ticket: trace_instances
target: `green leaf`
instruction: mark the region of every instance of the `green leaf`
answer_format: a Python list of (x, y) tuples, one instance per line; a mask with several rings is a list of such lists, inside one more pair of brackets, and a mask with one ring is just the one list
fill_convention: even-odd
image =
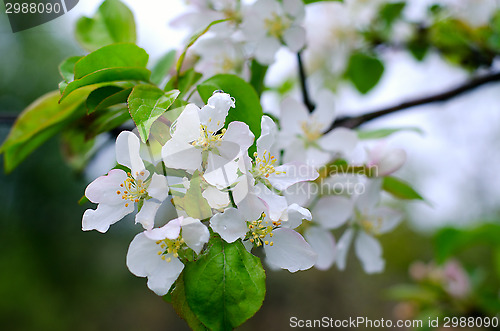
[(97, 135), (111, 130), (118, 127), (127, 121), (131, 119), (131, 117), (128, 108), (124, 107), (114, 107), (103, 110), (99, 111), (99, 110), (91, 115), (96, 116), (86, 130), (88, 139), (97, 136)]
[(175, 108), (185, 106), (185, 103), (182, 102), (182, 98), (190, 91), (191, 87), (195, 85), (201, 78), (203, 74), (196, 72), (192, 67), (184, 72), (178, 77), (172, 77), (167, 83), (164, 89), (165, 91), (177, 88), (180, 92), (178, 98), (173, 106)]
[[(233, 121), (242, 121), (249, 125), (250, 129), (256, 137), (259, 137), (261, 132), (261, 118), (263, 113), (259, 98), (253, 87), (242, 79), (234, 75), (225, 74), (222, 74), (211, 77), (196, 87), (202, 99), (206, 102), (215, 90), (222, 90), (235, 98), (235, 108), (229, 110), (229, 113), (226, 119), (226, 126)], [(253, 146), (249, 151), (250, 155), (256, 150)]]
[(68, 58), (62, 62), (59, 66), (59, 72), (63, 79), (68, 83), (74, 80), (74, 70), (75, 64), (84, 56), (74, 56)]
[(102, 110), (117, 104), (126, 103), (129, 96), (132, 91), (132, 88), (123, 88), (118, 86), (108, 85), (97, 89), (91, 92), (86, 102), (87, 109), (88, 115), (98, 110)]
[(424, 198), (410, 186), (410, 184), (398, 178), (389, 176), (383, 178), (382, 189), (389, 193), (395, 197), (400, 199), (411, 200), (424, 200)]
[(387, 3), (382, 6), (379, 13), (381, 19), (382, 19), (386, 26), (390, 27), (396, 20), (400, 18), (403, 10), (406, 4), (405, 2), (395, 2), (393, 3)]
[[(191, 329), (196, 331), (201, 330), (208, 330), (200, 321), (192, 311), (187, 302), (185, 292), (185, 288), (183, 278), (183, 272), (176, 281), (174, 290), (172, 291), (170, 296), (171, 302), (175, 310), (179, 316), (185, 320)], [(168, 299), (165, 298), (168, 294), (164, 297), (166, 301)]]
[(230, 244), (223, 240), (217, 234), (210, 240), (207, 252), (196, 261), (185, 265), (184, 274), (185, 291), (188, 304), (195, 315), (209, 330), (230, 330), (242, 324), (259, 310), (265, 297), (265, 274), (259, 258), (249, 253), (245, 248), (240, 240)]
[(148, 85), (142, 84), (134, 87), (128, 99), (128, 102), (130, 113), (138, 129), (142, 141), (145, 143), (148, 139), (151, 126), (155, 120), (165, 112), (173, 103), (179, 94), (179, 90), (174, 90), (167, 92), (165, 92), (153, 85)]
[(126, 42), (136, 43), (136, 28), (133, 14), (127, 6), (120, 1), (116, 0), (106, 0), (100, 6), (93, 18), (83, 17), (78, 20), (76, 26), (76, 38), (81, 45), (89, 51), (93, 51), (99, 48), (113, 43)]
[(44, 95), (35, 101), (22, 112), (14, 124), (7, 138), (0, 148), (0, 153), (4, 153), (5, 172), (10, 172), (34, 150), (51, 137), (63, 129), (67, 122), (85, 114), (85, 109), (81, 106), (90, 92), (90, 88), (79, 90), (62, 102), (58, 104), (59, 94), (57, 90)]
[(202, 195), (201, 187), (202, 183), (202, 179), (198, 171), (195, 171), (190, 181), (190, 186), (186, 193), (184, 197), (174, 197), (173, 202), (176, 208), (183, 210), (191, 217), (202, 220), (212, 217), (212, 211), (210, 206), (206, 200)]
[(421, 129), (417, 127), (402, 127), (400, 128), (386, 128), (382, 129), (370, 130), (357, 131), (358, 137), (360, 140), (379, 139), (384, 138), (398, 132), (404, 131), (408, 131), (417, 133), (423, 135), (424, 131)]
[(265, 88), (264, 81), (268, 68), (268, 66), (266, 66), (262, 65), (255, 60), (252, 60), (251, 65), (251, 73), (250, 84), (252, 85), (259, 96), (261, 95)]
[(83, 171), (90, 160), (94, 156), (96, 151), (95, 144), (95, 139), (87, 139), (85, 130), (80, 127), (72, 127), (63, 131), (61, 136), (62, 152), (67, 164), (71, 166), (71, 168), (79, 173)]
[(84, 57), (77, 62), (74, 67), (75, 75), (75, 80), (69, 83), (62, 94), (61, 101), (74, 91), (81, 87), (95, 84), (129, 80), (148, 81), (151, 73), (146, 67), (148, 59), (148, 54), (141, 48), (133, 44), (122, 43), (106, 46)]
[(354, 85), (360, 93), (365, 94), (373, 88), (379, 81), (384, 71), (384, 65), (379, 59), (362, 53), (355, 53), (351, 55), (345, 75)]
[(176, 53), (175, 49), (167, 52), (164, 56), (160, 58), (151, 71), (152, 71), (151, 80), (154, 84), (159, 85), (172, 67), (175, 61)]

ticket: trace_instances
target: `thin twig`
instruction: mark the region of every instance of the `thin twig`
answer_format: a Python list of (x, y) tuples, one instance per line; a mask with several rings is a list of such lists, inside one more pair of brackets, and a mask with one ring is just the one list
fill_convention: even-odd
[(303, 100), (304, 104), (308, 107), (309, 112), (313, 112), (314, 106), (311, 102), (309, 96), (307, 87), (306, 82), (306, 76), (301, 56), (300, 50), (297, 54), (298, 66), (299, 72), (299, 76), (301, 85)]
[(355, 128), (367, 122), (377, 118), (383, 116), (402, 110), (422, 105), (438, 102), (442, 102), (472, 90), (478, 87), (491, 82), (500, 81), (500, 72), (497, 72), (474, 78), (450, 90), (433, 95), (425, 97), (418, 98), (401, 103), (397, 105), (370, 112), (354, 117), (343, 117), (336, 120), (329, 129), (328, 132), (337, 127)]

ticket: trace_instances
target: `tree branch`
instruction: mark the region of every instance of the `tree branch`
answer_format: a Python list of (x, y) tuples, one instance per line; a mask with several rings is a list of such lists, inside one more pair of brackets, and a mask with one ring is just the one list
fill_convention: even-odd
[(314, 108), (314, 106), (311, 102), (309, 97), (308, 90), (306, 84), (306, 76), (303, 63), (302, 61), (301, 52), (300, 50), (297, 54), (298, 67), (299, 71), (299, 76), (301, 85), (303, 100), (304, 103), (310, 112), (312, 112)]
[(500, 81), (500, 72), (497, 72), (474, 78), (469, 81), (450, 90), (433, 95), (403, 102), (397, 105), (370, 112), (358, 116), (350, 117), (342, 117), (336, 120), (328, 130), (327, 132), (337, 127), (355, 128), (367, 122), (377, 118), (383, 116), (402, 110), (430, 103), (446, 101), (454, 97), (472, 90), (478, 87), (491, 82)]

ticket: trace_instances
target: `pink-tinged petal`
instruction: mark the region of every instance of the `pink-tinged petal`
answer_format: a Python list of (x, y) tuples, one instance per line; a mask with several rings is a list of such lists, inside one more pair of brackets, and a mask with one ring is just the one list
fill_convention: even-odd
[(301, 270), (306, 270), (312, 267), (317, 262), (317, 255), (311, 247), (300, 234), (293, 230), (286, 228), (279, 228), (274, 230), (272, 240), (274, 245), (264, 245), (267, 260), (272, 264), (278, 266), (283, 269), (287, 269), (291, 272), (295, 272)]
[(335, 105), (335, 97), (331, 91), (327, 90), (321, 90), (318, 94), (316, 107), (312, 114), (313, 119), (318, 123), (322, 124), (322, 132), (324, 132), (330, 127), (336, 116)]
[(304, 28), (300, 26), (292, 26), (286, 30), (283, 34), (283, 38), (284, 42), (292, 52), (297, 52), (301, 50), (305, 45), (306, 39), (306, 32)]
[(379, 207), (372, 210), (369, 216), (370, 219), (373, 219), (374, 225), (375, 230), (376, 229), (377, 233), (381, 234), (389, 232), (393, 230), (403, 219), (404, 215), (400, 212), (388, 207)]
[[(148, 277), (148, 287), (158, 295), (165, 295), (183, 270), (184, 266), (180, 261), (171, 254), (165, 255), (164, 261), (158, 253), (163, 251), (156, 242), (146, 237), (145, 233), (139, 233), (132, 241), (129, 247), (126, 260), (127, 268), (135, 275), (141, 277)], [(169, 263), (166, 259), (170, 259)]]
[(288, 205), (285, 197), (279, 195), (269, 190), (264, 184), (260, 183), (255, 186), (255, 191), (257, 194), (258, 198), (264, 202), (267, 210), (266, 214), (267, 214), (269, 218), (273, 221), (279, 221), (283, 212), (287, 209)]
[(129, 167), (133, 175), (144, 170), (145, 168), (144, 164), (140, 156), (140, 142), (138, 137), (134, 133), (127, 131), (122, 131), (118, 136), (116, 140), (116, 147), (115, 145), (117, 163)]
[(318, 254), (318, 259), (316, 262), (315, 267), (320, 270), (327, 270), (334, 264), (336, 255), (335, 239), (330, 231), (314, 226), (306, 229), (304, 236), (307, 241), (311, 246), (314, 251)]
[(228, 206), (230, 202), (229, 196), (227, 192), (223, 192), (216, 188), (217, 187), (210, 186), (208, 188), (203, 191), (202, 195), (207, 201), (211, 208), (218, 209), (216, 210), (222, 209)]
[(183, 111), (176, 120), (175, 125), (175, 130), (172, 137), (180, 141), (187, 143), (189, 143), (199, 138), (200, 136), (200, 122), (199, 113), (200, 109), (196, 105), (192, 104), (188, 104)]
[(257, 140), (256, 144), (259, 157), (263, 156), (264, 151), (271, 152), (272, 147), (276, 139), (277, 135), (277, 129), (276, 125), (273, 120), (269, 117), (264, 115), (261, 120), (261, 136)]
[(353, 215), (354, 209), (354, 204), (352, 200), (348, 198), (340, 196), (327, 196), (321, 198), (312, 210), (314, 221), (318, 223), (323, 227), (327, 229), (335, 229), (341, 226), (346, 223), (349, 218)]
[(378, 273), (382, 272), (385, 266), (385, 262), (382, 256), (382, 248), (379, 242), (374, 238), (363, 231), (360, 231), (355, 241), (355, 251), (358, 258), (359, 258), (366, 273)]
[(293, 229), (301, 225), (303, 220), (311, 221), (312, 217), (311, 212), (307, 209), (300, 206), (296, 203), (289, 205), (285, 212), (283, 212), (287, 214), (285, 218), (283, 218), (287, 221), (282, 222), (282, 226), (287, 227)]
[(372, 178), (374, 179), (369, 179), (365, 182), (364, 187), (364, 192), (357, 196), (356, 203), (356, 208), (363, 214), (370, 215), (372, 210), (379, 202), (381, 197), (382, 183), (382, 179), (378, 178)]
[(290, 97), (288, 97), (281, 102), (280, 109), (280, 121), (281, 129), (286, 132), (294, 135), (302, 133), (302, 124), (308, 122), (309, 118), (309, 112), (304, 104)]
[(149, 231), (145, 231), (144, 234), (151, 240), (155, 241), (167, 239), (173, 240), (178, 238), (180, 233), (181, 227), (181, 221), (184, 217), (180, 217), (170, 221), (163, 226), (159, 228), (155, 228)]
[(349, 229), (345, 231), (341, 238), (339, 240), (336, 247), (336, 258), (335, 258), (337, 266), (339, 270), (345, 270), (347, 257), (348, 252), (354, 236), (354, 231), (351, 227)]
[(156, 173), (152, 175), (151, 181), (147, 189), (148, 194), (153, 198), (158, 200), (159, 202), (163, 201), (167, 198), (169, 189), (166, 176), (160, 175)]
[(127, 178), (127, 174), (123, 170), (119, 169), (114, 169), (109, 171), (108, 175), (99, 177), (92, 182), (88, 185), (85, 191), (85, 195), (91, 202), (96, 203), (102, 203), (110, 205), (120, 204), (125, 201), (122, 198), (123, 193), (121, 185)]
[(222, 237), (226, 242), (231, 243), (235, 241), (240, 238), (243, 238), (248, 231), (245, 218), (241, 214), (236, 208), (230, 208), (222, 213), (217, 214), (211, 218), (210, 223), (211, 228)]
[(240, 151), (246, 151), (253, 143), (255, 137), (253, 133), (250, 131), (249, 126), (245, 123), (237, 121), (229, 123), (227, 130), (222, 139), (222, 141), (232, 142), (240, 146)]
[(352, 130), (345, 128), (336, 128), (323, 136), (319, 139), (318, 143), (320, 147), (327, 151), (340, 153), (344, 154), (349, 154), (353, 151), (356, 146), (358, 142), (357, 134)]
[(186, 217), (181, 219), (182, 237), (188, 247), (192, 249), (198, 254), (199, 254), (204, 244), (208, 242), (209, 238), (209, 231), (207, 227), (197, 219), (190, 217)]
[(315, 180), (319, 175), (315, 168), (304, 163), (300, 162), (291, 162), (275, 168), (276, 172), (271, 174), (268, 178), (269, 181), (273, 187), (281, 191), (286, 189), (290, 186), (299, 182)]
[(265, 37), (260, 39), (255, 50), (255, 57), (258, 62), (264, 65), (271, 65), (274, 61), (275, 55), (281, 46), (279, 40), (273, 37)]
[(134, 211), (134, 204), (130, 203), (126, 208), (125, 203), (117, 205), (108, 205), (100, 203), (96, 210), (88, 209), (84, 213), (82, 221), (82, 231), (96, 230), (104, 234), (109, 228), (113, 224), (117, 222), (127, 215)]
[(201, 167), (202, 158), (202, 154), (200, 149), (196, 148), (189, 144), (175, 139), (169, 139), (162, 149), (162, 156), (164, 160), (166, 166), (170, 168), (183, 169), (193, 172)]
[(136, 214), (135, 221), (136, 224), (139, 223), (143, 226), (144, 229), (149, 230), (153, 229), (156, 214), (161, 204), (160, 202), (153, 200), (144, 200), (143, 206), (140, 211)]
[(403, 149), (397, 148), (389, 148), (385, 143), (381, 143), (372, 149), (368, 151), (368, 156), (369, 160), (368, 165), (374, 169), (376, 176), (385, 176), (389, 175), (398, 170), (403, 166), (407, 159), (406, 153)]

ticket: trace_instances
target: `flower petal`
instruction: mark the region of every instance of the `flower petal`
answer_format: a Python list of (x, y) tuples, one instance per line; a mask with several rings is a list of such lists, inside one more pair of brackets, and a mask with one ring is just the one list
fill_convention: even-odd
[(234, 101), (229, 94), (225, 93), (220, 93), (216, 92), (209, 98), (206, 105), (199, 112), (200, 116), (200, 120), (202, 124), (206, 126), (209, 134), (214, 133), (220, 130), (224, 125), (228, 112), (231, 107), (235, 107)]
[(344, 154), (349, 154), (353, 151), (356, 146), (358, 142), (358, 138), (356, 133), (352, 130), (345, 128), (340, 127), (333, 130), (323, 136), (318, 142), (321, 148), (328, 151), (340, 153)]
[(363, 231), (360, 231), (356, 239), (355, 244), (355, 250), (356, 254), (360, 260), (364, 269), (366, 273), (378, 273), (382, 272), (385, 266), (385, 262), (382, 256), (382, 248), (379, 242), (374, 238)]
[(182, 217), (178, 217), (180, 218), (173, 219), (163, 226), (159, 228), (155, 228), (149, 231), (145, 231), (144, 234), (151, 240), (156, 241), (161, 240), (168, 239), (172, 240), (178, 238), (180, 233), (181, 227), (181, 223)]
[(231, 243), (235, 241), (240, 238), (243, 238), (248, 231), (248, 228), (246, 224), (246, 221), (238, 210), (234, 208), (230, 208), (221, 213), (217, 214), (210, 219), (210, 225), (214, 231), (220, 235), (226, 242)]
[(301, 125), (308, 122), (309, 116), (309, 112), (304, 104), (290, 97), (284, 99), (281, 103), (280, 108), (280, 121), (281, 129), (287, 133), (298, 134), (302, 133), (302, 129)]
[(216, 188), (217, 187), (210, 186), (208, 188), (203, 191), (202, 195), (207, 201), (211, 208), (218, 209), (222, 209), (228, 206), (230, 202), (228, 193), (227, 192), (223, 192)]
[(245, 123), (237, 121), (229, 123), (227, 130), (222, 139), (222, 141), (232, 142), (239, 145), (241, 151), (246, 151), (253, 143), (255, 137), (253, 133), (250, 131), (249, 126)]
[(354, 209), (354, 204), (352, 200), (348, 198), (340, 196), (327, 196), (320, 199), (312, 211), (315, 222), (319, 223), (323, 227), (326, 229), (335, 229), (341, 226), (346, 223), (349, 218), (353, 215)]
[(261, 120), (261, 136), (257, 140), (256, 144), (259, 157), (263, 156), (264, 151), (271, 153), (272, 146), (276, 139), (277, 133), (277, 129), (276, 125), (273, 120), (269, 117), (264, 115)]
[(82, 223), (82, 231), (96, 230), (102, 233), (104, 233), (108, 230), (110, 226), (120, 220), (125, 216), (133, 212), (134, 210), (134, 204), (130, 203), (126, 208), (125, 204), (113, 205), (109, 205), (100, 203), (96, 210), (88, 209), (84, 212)]
[(138, 137), (134, 133), (127, 131), (122, 131), (118, 136), (116, 140), (116, 145), (115, 147), (117, 163), (118, 163), (127, 167), (130, 168), (132, 174), (134, 175), (144, 170), (145, 168), (144, 164), (140, 156), (140, 142)]
[(280, 221), (281, 216), (288, 206), (286, 198), (275, 193), (270, 190), (263, 184), (259, 182), (255, 187), (258, 198), (264, 202), (267, 210), (267, 214), (272, 221)]
[(200, 150), (185, 142), (174, 139), (169, 139), (162, 149), (162, 156), (164, 160), (166, 166), (170, 168), (183, 169), (190, 171), (194, 171), (201, 167), (202, 158), (202, 154)]
[(286, 30), (283, 34), (283, 38), (284, 42), (292, 52), (297, 52), (301, 50), (305, 45), (306, 37), (306, 32), (304, 28), (300, 26), (298, 26), (292, 25), (291, 27)]
[(149, 196), (158, 200), (161, 202), (165, 200), (167, 198), (169, 189), (166, 176), (161, 175), (154, 173), (152, 176), (151, 181), (147, 189)]
[(196, 105), (192, 104), (188, 104), (183, 111), (176, 120), (175, 125), (175, 130), (172, 137), (180, 141), (188, 143), (192, 142), (200, 137), (200, 120), (199, 113), (200, 109)]
[(297, 204), (293, 203), (286, 209), (285, 213), (287, 214), (285, 222), (282, 222), (282, 226), (287, 227), (293, 229), (301, 225), (303, 220), (311, 221), (312, 217), (311, 212), (307, 209), (302, 207)]
[(299, 182), (315, 180), (319, 175), (315, 168), (304, 163), (300, 162), (291, 162), (275, 168), (276, 172), (271, 174), (268, 178), (269, 181), (273, 187), (281, 191), (286, 189), (290, 186)]
[(281, 46), (279, 40), (273, 37), (265, 37), (260, 39), (255, 50), (255, 57), (258, 62), (264, 65), (271, 65), (274, 61), (275, 55)]
[(140, 223), (144, 229), (149, 230), (153, 229), (154, 225), (155, 217), (158, 210), (161, 205), (161, 203), (152, 199), (150, 200), (145, 200), (141, 209), (136, 215), (135, 220), (135, 224)]
[(330, 231), (323, 229), (319, 227), (314, 226), (306, 229), (304, 236), (307, 241), (318, 255), (318, 258), (316, 262), (315, 267), (320, 270), (326, 270), (330, 268), (335, 261), (336, 252), (335, 241), (334, 237)]
[(208, 242), (209, 238), (209, 231), (205, 225), (200, 222), (200, 220), (190, 217), (186, 217), (181, 220), (182, 236), (187, 246), (194, 250), (198, 255), (202, 248), (204, 244)]
[(363, 214), (370, 215), (373, 208), (379, 203), (381, 196), (382, 183), (382, 179), (378, 178), (374, 178), (372, 179), (368, 179), (364, 186), (364, 192), (357, 196), (356, 203), (355, 203), (358, 210)]
[(354, 230), (350, 227), (349, 229), (345, 231), (341, 238), (339, 240), (337, 244), (336, 251), (336, 263), (339, 270), (345, 270), (348, 251), (353, 239), (354, 234)]
[(322, 132), (325, 132), (330, 126), (334, 120), (336, 116), (335, 105), (335, 98), (333, 94), (328, 90), (323, 90), (318, 93), (317, 100), (317, 104), (312, 116), (318, 123), (322, 124)]
[(109, 171), (107, 176), (101, 176), (96, 179), (88, 185), (85, 191), (85, 195), (91, 202), (96, 203), (102, 203), (110, 205), (120, 204), (125, 203), (122, 197), (123, 193), (120, 186), (127, 179), (127, 175), (124, 170), (118, 169), (114, 169)]
[(279, 228), (274, 230), (272, 240), (274, 245), (264, 245), (267, 260), (272, 264), (278, 266), (283, 269), (287, 269), (291, 272), (295, 272), (299, 270), (306, 270), (312, 267), (315, 263), (317, 259), (317, 255), (311, 247), (298, 232), (291, 229), (285, 228)]

